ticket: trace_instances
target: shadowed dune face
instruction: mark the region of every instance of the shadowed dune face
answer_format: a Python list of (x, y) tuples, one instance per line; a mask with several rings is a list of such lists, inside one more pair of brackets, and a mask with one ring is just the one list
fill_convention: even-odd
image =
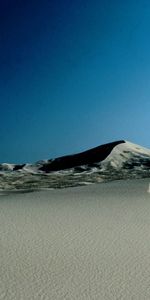
[(125, 142), (124, 140), (119, 140), (121, 141), (118, 141), (102, 145), (89, 150), (83, 152), (78, 154), (70, 155), (57, 158), (51, 162), (45, 164), (39, 169), (46, 172), (57, 171), (72, 168), (79, 166), (85, 165), (89, 165), (94, 163), (103, 161), (106, 157), (110, 154), (114, 147), (122, 143), (126, 143)]
[(19, 165), (15, 165), (13, 169), (13, 171), (17, 171), (22, 169), (25, 165), (26, 164), (23, 164)]

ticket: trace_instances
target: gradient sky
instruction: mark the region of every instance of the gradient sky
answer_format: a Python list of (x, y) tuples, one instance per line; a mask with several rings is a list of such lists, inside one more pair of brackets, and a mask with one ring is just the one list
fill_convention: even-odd
[(105, 143), (120, 139), (126, 139), (150, 148), (150, 1), (140, 0), (102, 0), (54, 0), (21, 0), (5, 0), (0, 2), (0, 134), (0, 162), (30, 162), (77, 152)]

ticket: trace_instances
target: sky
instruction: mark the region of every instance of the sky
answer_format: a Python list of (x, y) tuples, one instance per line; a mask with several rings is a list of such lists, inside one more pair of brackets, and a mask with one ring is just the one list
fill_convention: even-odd
[(6, 0), (0, 2), (0, 142), (0, 163), (5, 162), (16, 163), (31, 162), (78, 152), (112, 141), (124, 139), (150, 148), (150, 4), (150, 0), (71, 0), (21, 0)]

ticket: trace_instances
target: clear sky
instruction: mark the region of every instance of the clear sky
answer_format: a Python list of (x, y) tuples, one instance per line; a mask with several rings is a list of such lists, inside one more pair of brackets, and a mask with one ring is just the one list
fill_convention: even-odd
[(140, 0), (63, 0), (12, 0), (0, 1), (0, 142), (0, 162), (30, 162), (77, 152), (105, 143), (120, 139), (126, 139), (150, 148), (150, 0)]

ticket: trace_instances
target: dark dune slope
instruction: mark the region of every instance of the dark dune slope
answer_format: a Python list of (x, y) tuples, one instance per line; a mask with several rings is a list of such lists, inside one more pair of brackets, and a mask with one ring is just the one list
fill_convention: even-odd
[(44, 164), (40, 169), (41, 170), (46, 172), (57, 171), (66, 169), (73, 168), (77, 166), (88, 165), (94, 163), (100, 162), (103, 160), (110, 154), (114, 147), (118, 145), (118, 144), (125, 143), (124, 139), (119, 141), (117, 141), (110, 143), (105, 144), (91, 149), (77, 154), (65, 156), (54, 159), (54, 160)]
[(17, 171), (23, 169), (23, 167), (27, 164), (22, 164), (18, 165), (15, 165), (13, 169), (13, 171)]

